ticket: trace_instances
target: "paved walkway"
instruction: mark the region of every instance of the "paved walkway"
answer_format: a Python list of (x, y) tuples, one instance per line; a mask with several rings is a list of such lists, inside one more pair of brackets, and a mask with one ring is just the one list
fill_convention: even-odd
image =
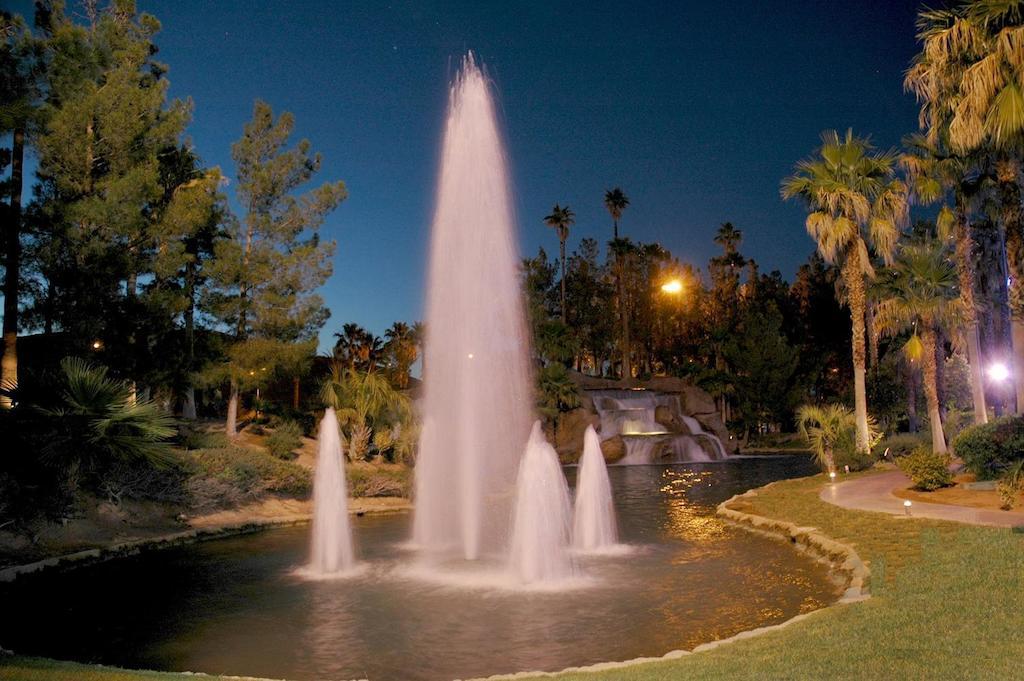
[[(908, 488), (910, 480), (900, 471), (890, 471), (844, 482), (828, 484), (821, 490), (820, 499), (847, 509), (881, 512), (902, 516), (907, 514), (903, 499), (892, 495), (892, 490)], [(959, 522), (970, 524), (1004, 527), (1024, 527), (1024, 512), (981, 509), (961, 506), (913, 501), (910, 510), (912, 516)]]

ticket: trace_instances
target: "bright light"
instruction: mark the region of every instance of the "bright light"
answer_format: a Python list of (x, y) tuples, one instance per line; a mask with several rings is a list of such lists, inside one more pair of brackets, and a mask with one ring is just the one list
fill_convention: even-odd
[(829, 473), (830, 480), (834, 482), (836, 477), (836, 473), (833, 471)]
[(468, 359), (472, 359), (474, 358), (474, 354), (473, 353), (469, 353), (467, 356)]
[(996, 362), (989, 366), (987, 370), (987, 373), (990, 379), (997, 382), (1002, 382), (1009, 378), (1010, 372), (1008, 367), (1004, 363)]
[(911, 515), (911, 510), (912, 502), (909, 500), (905, 500), (903, 505), (904, 505), (906, 515)]
[(95, 340), (92, 344), (92, 348), (95, 350), (99, 350), (102, 346), (102, 342), (99, 340)]
[(667, 282), (661, 286), (662, 293), (677, 294), (681, 292), (683, 288), (682, 280), (674, 279)]

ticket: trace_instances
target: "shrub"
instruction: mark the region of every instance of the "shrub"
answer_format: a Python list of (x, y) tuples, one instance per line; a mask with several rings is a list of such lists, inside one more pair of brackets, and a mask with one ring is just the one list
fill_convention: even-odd
[(404, 497), (409, 496), (410, 486), (410, 478), (409, 469), (403, 466), (374, 467), (364, 466), (349, 466), (346, 471), (350, 493), (352, 497)]
[(877, 458), (882, 458), (888, 449), (889, 456), (895, 458), (903, 457), (909, 454), (921, 445), (930, 445), (931, 440), (930, 433), (926, 431), (916, 433), (896, 433), (886, 437), (880, 441), (878, 445), (874, 448)]
[(867, 469), (874, 464), (874, 457), (870, 451), (870, 447), (878, 438), (878, 431), (873, 421), (869, 419), (869, 451), (861, 453), (856, 450), (856, 421), (854, 413), (842, 405), (835, 404), (826, 406), (804, 405), (797, 410), (797, 426), (800, 434), (806, 437), (818, 463), (824, 471), (841, 470), (848, 466), (851, 471)]
[(236, 446), (228, 448), (201, 450), (191, 453), (189, 457), (193, 475), (187, 483), (193, 506), (200, 510), (205, 510), (258, 500), (267, 493), (298, 498), (308, 498), (312, 489), (312, 476), (309, 470), (297, 464), (283, 461), (259, 449)]
[(1024, 417), (1010, 416), (993, 420), (989, 423), (968, 427), (953, 440), (953, 450), (964, 462), (965, 466), (981, 480), (997, 479), (1010, 465), (1024, 458)]
[(952, 474), (949, 469), (951, 458), (948, 454), (934, 453), (929, 445), (920, 445), (909, 454), (898, 459), (896, 464), (911, 480), (915, 489), (926, 491), (931, 491), (950, 485), (952, 481)]
[(181, 429), (178, 440), (180, 447), (186, 450), (225, 448), (230, 446), (230, 442), (225, 433), (220, 431), (210, 431), (186, 427)]
[(293, 451), (301, 446), (303, 433), (300, 425), (293, 421), (284, 421), (278, 425), (267, 439), (265, 443), (271, 454), (282, 459), (290, 459), (295, 458)]
[(1009, 467), (997, 484), (997, 491), (999, 495), (1002, 510), (1011, 510), (1017, 502), (1017, 498), (1024, 489), (1024, 459), (1021, 459)]

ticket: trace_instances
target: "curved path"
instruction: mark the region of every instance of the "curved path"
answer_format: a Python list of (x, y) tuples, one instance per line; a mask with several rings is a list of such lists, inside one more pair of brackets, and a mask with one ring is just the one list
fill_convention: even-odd
[[(848, 509), (879, 512), (902, 516), (908, 515), (903, 500), (892, 494), (893, 490), (907, 488), (911, 482), (901, 471), (895, 470), (825, 486), (820, 493), (821, 500)], [(993, 510), (953, 505), (913, 501), (909, 511), (911, 516), (981, 525), (1004, 527), (1024, 527), (1024, 512)]]

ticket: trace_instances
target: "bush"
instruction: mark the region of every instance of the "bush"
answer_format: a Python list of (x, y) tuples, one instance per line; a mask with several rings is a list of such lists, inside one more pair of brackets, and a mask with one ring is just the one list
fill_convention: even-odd
[(179, 433), (178, 442), (181, 447), (186, 450), (212, 449), (217, 448), (225, 448), (230, 446), (230, 442), (225, 433), (221, 431), (209, 431), (201, 429), (195, 429), (188, 427), (183, 427)]
[(915, 489), (926, 491), (932, 491), (952, 484), (952, 474), (948, 468), (952, 458), (947, 454), (934, 453), (929, 445), (920, 445), (909, 454), (898, 459), (896, 464), (911, 480)]
[(312, 489), (312, 476), (309, 470), (297, 464), (283, 461), (258, 449), (236, 446), (228, 448), (201, 450), (192, 453), (189, 457), (193, 475), (187, 483), (193, 507), (202, 511), (254, 501), (269, 493), (284, 496), (299, 498), (308, 498)]
[(848, 467), (851, 472), (865, 470), (872, 467), (877, 460), (875, 455), (871, 452), (859, 452), (856, 447), (856, 429), (847, 429), (840, 434), (836, 441), (833, 454), (837, 471), (843, 471)]
[(997, 491), (999, 495), (1002, 509), (1009, 510), (1013, 508), (1017, 501), (1019, 495), (1024, 489), (1024, 459), (1018, 461), (1009, 467), (997, 484)]
[(963, 461), (968, 470), (975, 474), (979, 480), (987, 480), (999, 478), (1005, 470), (1017, 461), (1024, 459), (1024, 417), (1010, 416), (997, 419), (985, 424), (968, 427), (953, 440), (953, 450)]
[(918, 433), (896, 433), (882, 439), (874, 449), (877, 458), (882, 458), (888, 449), (889, 456), (895, 458), (904, 457), (912, 452), (921, 445), (930, 445), (931, 440), (929, 432), (923, 431)]
[(289, 459), (297, 458), (293, 451), (301, 446), (303, 432), (301, 426), (293, 421), (283, 421), (278, 425), (264, 443), (272, 454), (281, 459)]
[(408, 497), (410, 490), (410, 469), (403, 466), (373, 467), (366, 466), (348, 466), (346, 470), (351, 497)]

